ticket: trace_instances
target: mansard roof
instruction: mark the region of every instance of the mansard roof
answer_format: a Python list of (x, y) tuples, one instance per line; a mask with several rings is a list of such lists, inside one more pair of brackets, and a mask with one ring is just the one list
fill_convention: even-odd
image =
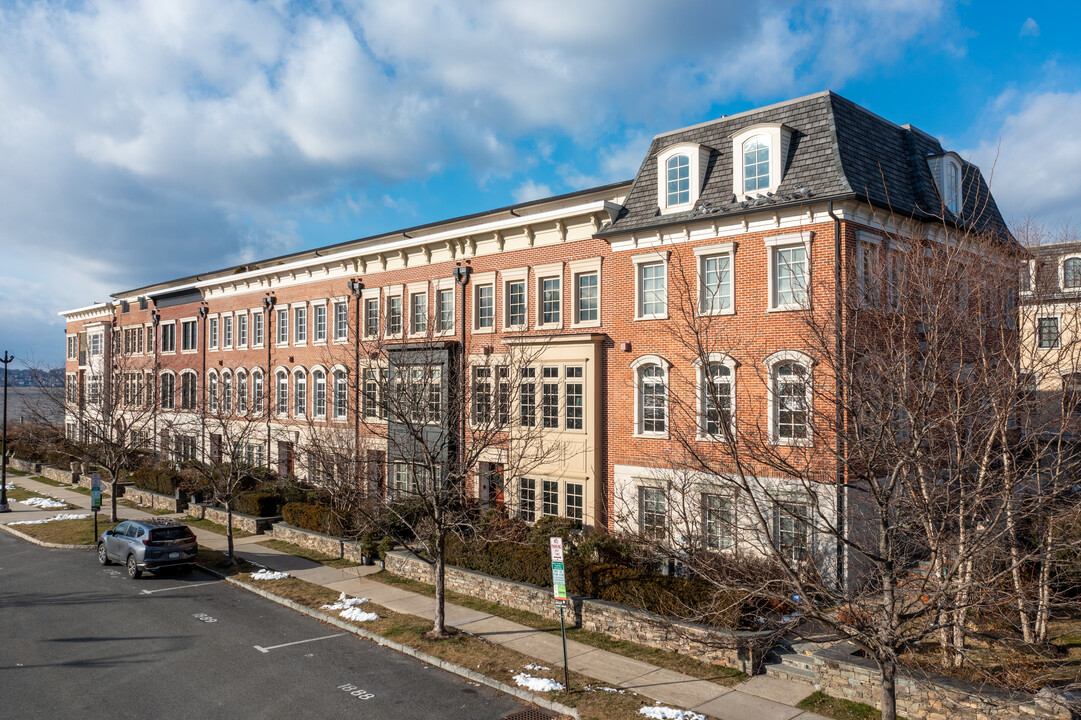
[[(798, 206), (813, 202), (854, 198), (899, 215), (927, 221), (945, 220), (948, 224), (1012, 238), (978, 167), (961, 160), (964, 205), (958, 217), (943, 207), (927, 159), (947, 154), (938, 140), (915, 127), (897, 125), (832, 92), (826, 91), (656, 136), (638, 172), (620, 215), (598, 235), (604, 237), (651, 230), (708, 218), (760, 212), (764, 209)], [(731, 138), (745, 129), (761, 124), (781, 124), (792, 129), (782, 182), (771, 196), (737, 196), (733, 194), (734, 163)], [(690, 211), (661, 215), (658, 205), (656, 156), (666, 148), (679, 143), (695, 143), (711, 149), (699, 200)]]

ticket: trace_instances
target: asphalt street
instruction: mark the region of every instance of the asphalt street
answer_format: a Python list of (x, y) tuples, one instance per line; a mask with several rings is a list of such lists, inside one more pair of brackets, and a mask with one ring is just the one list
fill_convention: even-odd
[(508, 697), (306, 617), (196, 571), (188, 575), (146, 576), (136, 582), (128, 579), (119, 565), (100, 567), (92, 552), (41, 548), (0, 532), (0, 718), (114, 718), (261, 718), (473, 718), (497, 720), (524, 708)]

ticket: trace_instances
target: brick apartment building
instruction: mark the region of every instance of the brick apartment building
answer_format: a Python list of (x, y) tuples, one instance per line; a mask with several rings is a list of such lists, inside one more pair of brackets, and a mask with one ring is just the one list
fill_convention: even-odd
[[(896, 125), (828, 91), (656, 136), (634, 180), (118, 292), (112, 301), (63, 313), (68, 325), (69, 435), (82, 435), (102, 396), (101, 383), (114, 382), (117, 353), (133, 387), (125, 398), (156, 407), (138, 436), (151, 448), (174, 459), (215, 459), (222, 441), (206, 431), (206, 414), (261, 415), (250, 441), (249, 461), (318, 480), (305, 449), (317, 428), (367, 436), (361, 470), (386, 491), (404, 480), (401, 459), (380, 454), (378, 379), (389, 360), (372, 348), (442, 348), (447, 369), (437, 395), (452, 384), (472, 393), (470, 423), (478, 422), (478, 405), (506, 403), (506, 447), (492, 447), (467, 490), (482, 503), (497, 502), (530, 521), (547, 514), (571, 517), (590, 527), (646, 529), (666, 524), (671, 502), (664, 478), (677, 467), (689, 433), (705, 455), (724, 440), (723, 423), (761, 428), (773, 444), (812, 460), (826, 438), (812, 431), (812, 416), (830, 411), (809, 390), (813, 383), (830, 383), (802, 340), (801, 315), (814, 305), (827, 311), (851, 283), (857, 270), (888, 237), (937, 238), (945, 226), (1008, 234), (979, 170), (917, 128)], [(560, 451), (519, 477), (505, 466), (521, 426), (539, 429)], [(681, 331), (690, 316), (722, 323), (729, 342), (723, 351), (696, 352)], [(713, 496), (703, 478), (703, 513), (735, 513), (739, 498)], [(520, 348), (533, 348), (526, 367), (499, 364)], [(838, 477), (832, 461), (820, 469), (826, 480)], [(783, 486), (787, 478), (763, 476), (762, 483)], [(814, 542), (791, 528), (793, 544)], [(825, 482), (823, 506), (830, 506), (833, 488)], [(713, 538), (712, 546), (729, 547), (732, 539)], [(460, 362), (467, 379), (451, 372)]]

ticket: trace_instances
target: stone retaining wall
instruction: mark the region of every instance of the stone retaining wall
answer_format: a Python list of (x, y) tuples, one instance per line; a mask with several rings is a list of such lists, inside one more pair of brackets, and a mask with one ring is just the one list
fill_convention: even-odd
[(54, 481), (69, 484), (74, 484), (77, 476), (73, 471), (42, 465), (40, 471), (40, 475)]
[(157, 510), (167, 510), (173, 513), (182, 512), (187, 506), (187, 500), (179, 500), (174, 496), (166, 495), (146, 490), (132, 485), (126, 487), (123, 496), (141, 507), (147, 507)]
[[(653, 647), (686, 655), (704, 662), (725, 665), (752, 674), (757, 671), (768, 648), (769, 636), (764, 633), (737, 631), (717, 631), (693, 624), (670, 621), (654, 614), (629, 608), (620, 604), (591, 598), (571, 596), (572, 607), (568, 621), (577, 627)], [(559, 610), (554, 604), (550, 590), (485, 574), (448, 566), (445, 575), (446, 589), (554, 619), (559, 619)], [(432, 568), (405, 551), (388, 552), (385, 559), (386, 569), (395, 574), (429, 584), (433, 583)]]
[[(253, 534), (262, 534), (271, 529), (276, 522), (280, 520), (282, 516), (256, 517), (234, 512), (232, 514), (233, 529), (240, 529)], [(205, 519), (223, 526), (227, 524), (228, 518), (225, 510), (212, 505), (200, 503), (193, 503), (188, 506), (187, 511), (189, 515), (198, 519)]]
[[(901, 672), (897, 680), (897, 713), (913, 720), (1030, 720), (1035, 717), (1056, 720), (1070, 720), (1074, 717), (1065, 700), (1047, 689), (1035, 695), (996, 691), (943, 676), (921, 678)], [(855, 645), (844, 643), (834, 647), (818, 651), (813, 657), (817, 688), (831, 696), (880, 707), (880, 685), (877, 664), (858, 655)]]
[(287, 542), (334, 557), (342, 558), (359, 563), (363, 563), (363, 554), (359, 543), (295, 527), (283, 522), (273, 524), (272, 531), (272, 538)]

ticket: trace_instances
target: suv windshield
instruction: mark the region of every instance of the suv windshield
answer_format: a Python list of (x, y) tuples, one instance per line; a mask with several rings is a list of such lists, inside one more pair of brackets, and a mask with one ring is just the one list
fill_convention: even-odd
[(164, 541), (190, 539), (193, 535), (187, 527), (179, 526), (181, 527), (173, 527), (161, 528), (153, 530), (151, 534), (152, 539), (158, 541)]

